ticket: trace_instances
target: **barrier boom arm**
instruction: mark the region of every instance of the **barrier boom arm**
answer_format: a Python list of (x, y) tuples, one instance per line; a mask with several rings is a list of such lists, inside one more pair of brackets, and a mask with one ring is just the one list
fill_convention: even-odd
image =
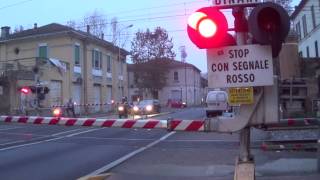
[(55, 125), (74, 126), (99, 127), (130, 128), (159, 129), (166, 129), (172, 131), (205, 131), (205, 120), (185, 120), (171, 119), (167, 120), (147, 119), (136, 120), (130, 119), (111, 119), (79, 118), (67, 118), (47, 117), (25, 116), (0, 116), (0, 122), (13, 123), (23, 123), (38, 124)]

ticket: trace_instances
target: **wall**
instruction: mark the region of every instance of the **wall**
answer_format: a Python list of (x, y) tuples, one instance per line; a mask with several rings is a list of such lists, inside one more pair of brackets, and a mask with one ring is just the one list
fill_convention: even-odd
[[(117, 62), (117, 53), (112, 52), (105, 47), (84, 41), (72, 36), (66, 35), (61, 35), (57, 36), (49, 36), (45, 37), (28, 39), (17, 41), (11, 41), (5, 44), (0, 44), (0, 61), (23, 58), (32, 58), (29, 60), (19, 61), (23, 65), (31, 67), (30, 70), (35, 64), (35, 57), (38, 56), (38, 47), (40, 43), (46, 43), (48, 48), (48, 58), (55, 58), (67, 63), (67, 72), (60, 73), (57, 68), (49, 63), (40, 67), (40, 80), (48, 83), (52, 80), (58, 80), (62, 82), (62, 103), (65, 104), (72, 95), (73, 83), (80, 83), (82, 88), (81, 93), (81, 104), (94, 103), (94, 93), (93, 88), (94, 84), (99, 84), (101, 87), (101, 96), (100, 103), (107, 103), (107, 87), (108, 85), (113, 87), (113, 100), (119, 95), (117, 87), (119, 83), (118, 76), (118, 67), (120, 63)], [(99, 49), (103, 53), (102, 68), (102, 78), (95, 78), (92, 73), (92, 56), (91, 52), (94, 48)], [(75, 44), (80, 44), (80, 65), (81, 73), (74, 71), (74, 48)], [(112, 68), (112, 82), (107, 81), (107, 67), (106, 56), (111, 54)], [(124, 74), (123, 81), (125, 92), (128, 94), (127, 87), (126, 64), (123, 64)], [(19, 98), (18, 93), (15, 92), (15, 96), (12, 108), (17, 108), (19, 103)], [(26, 84), (33, 85), (33, 81), (28, 82), (18, 81), (17, 83), (22, 86)], [(46, 98), (43, 105), (47, 107), (51, 105), (49, 101), (50, 98)], [(14, 53), (16, 48), (20, 49), (19, 54)], [(103, 106), (100, 110), (106, 110)], [(77, 81), (78, 78), (82, 79), (81, 81)]]
[[(296, 29), (296, 25), (299, 21), (300, 23), (301, 40), (299, 42), (299, 52), (301, 52), (303, 57), (307, 57), (307, 47), (309, 47), (309, 57), (315, 57), (316, 53), (315, 52), (315, 41), (319, 42), (318, 43), (318, 53), (320, 56), (320, 5), (320, 1), (316, 0), (309, 0), (298, 14), (294, 20), (293, 21), (295, 31)], [(306, 15), (307, 33), (306, 37), (305, 35), (304, 37), (303, 30), (303, 25), (302, 18), (305, 14)], [(314, 6), (315, 17), (315, 21), (316, 27), (313, 27), (313, 24), (311, 12), (311, 6)]]
[[(201, 88), (200, 77), (200, 72), (196, 70), (192, 67), (185, 67), (187, 68), (181, 67), (173, 68), (169, 69), (168, 73), (167, 74), (167, 86), (165, 86), (162, 90), (158, 92), (159, 96), (159, 100), (162, 105), (166, 105), (169, 99), (172, 99), (172, 90), (174, 90), (182, 92), (182, 101), (187, 103), (189, 105), (197, 105), (201, 103), (201, 99), (206, 96), (204, 95), (205, 91)], [(137, 93), (135, 93), (139, 90), (134, 86), (134, 74), (133, 72), (129, 72), (128, 76), (129, 86), (129, 101), (133, 95), (137, 95)], [(174, 81), (174, 72), (178, 72), (178, 81)], [(151, 94), (143, 94), (144, 98), (152, 98)]]

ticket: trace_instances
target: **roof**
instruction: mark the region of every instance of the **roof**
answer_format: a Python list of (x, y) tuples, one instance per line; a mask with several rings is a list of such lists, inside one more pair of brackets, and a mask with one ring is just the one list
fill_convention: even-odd
[(296, 18), (296, 17), (303, 8), (307, 2), (309, 0), (301, 0), (298, 6), (296, 6), (294, 11), (291, 15), (290, 18), (292, 19)]
[[(48, 36), (51, 35), (55, 35), (58, 33), (63, 33), (80, 37), (101, 45), (104, 46), (111, 48), (118, 51), (119, 50), (117, 46), (115, 46), (110, 42), (106, 41), (86, 32), (80, 31), (67, 26), (56, 23), (52, 23), (47, 25), (36, 28), (25, 30), (15, 33), (11, 34), (6, 38), (0, 38), (0, 42), (5, 42), (17, 40), (21, 39), (32, 38), (38, 36), (44, 35)], [(130, 53), (129, 52), (121, 48), (120, 48), (122, 53), (127, 55)]]
[[(202, 72), (197, 67), (189, 63), (187, 63), (175, 60), (166, 59), (164, 60), (151, 60), (147, 62), (143, 63), (143, 64), (147, 65), (150, 64), (150, 66), (155, 66), (160, 65), (165, 63), (167, 68), (173, 68), (171, 69), (177, 68), (181, 68), (190, 67), (194, 69), (199, 72)], [(128, 64), (128, 71), (134, 71), (138, 69), (139, 69), (137, 64)]]

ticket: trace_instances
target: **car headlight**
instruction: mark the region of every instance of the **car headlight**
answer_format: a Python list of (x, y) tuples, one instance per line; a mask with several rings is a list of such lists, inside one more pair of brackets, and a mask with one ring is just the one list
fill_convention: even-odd
[(54, 108), (52, 112), (53, 114), (53, 115), (57, 117), (61, 116), (62, 112), (60, 108), (55, 108), (55, 110)]
[(186, 105), (186, 102), (183, 102), (182, 105)]
[(147, 105), (146, 108), (147, 111), (152, 111), (153, 107), (151, 105)]
[(139, 108), (136, 106), (134, 106), (133, 109), (135, 112), (139, 111)]
[(123, 106), (119, 106), (118, 109), (118, 111), (124, 111), (124, 107)]

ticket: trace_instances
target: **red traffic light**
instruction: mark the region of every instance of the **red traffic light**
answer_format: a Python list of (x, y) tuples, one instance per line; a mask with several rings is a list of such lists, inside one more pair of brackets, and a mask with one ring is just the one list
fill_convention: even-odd
[(225, 37), (229, 35), (227, 34), (228, 27), (227, 20), (224, 15), (217, 9), (213, 7), (205, 7), (198, 10), (189, 17), (188, 22), (187, 32), (190, 39), (197, 47), (201, 49), (205, 49), (217, 47), (220, 47), (226, 44)]
[(20, 90), (21, 93), (25, 94), (29, 94), (31, 90), (30, 89), (29, 87), (22, 87)]

